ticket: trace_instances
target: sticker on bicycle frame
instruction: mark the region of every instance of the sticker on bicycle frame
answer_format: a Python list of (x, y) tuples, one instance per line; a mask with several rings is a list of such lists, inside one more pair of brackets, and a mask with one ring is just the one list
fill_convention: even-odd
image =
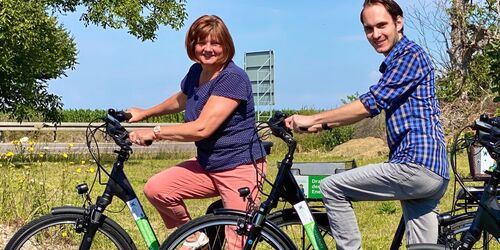
[(321, 234), (308, 207), (306, 202), (302, 201), (294, 205), (295, 210), (296, 210), (303, 225), (307, 235), (314, 249), (319, 250), (327, 250), (326, 244), (321, 236)]
[(159, 243), (153, 231), (149, 222), (146, 218), (142, 218), (137, 220), (136, 219), (136, 224), (138, 227), (141, 234), (146, 242), (147, 246), (148, 246), (148, 250), (158, 250), (159, 248)]
[(145, 216), (144, 212), (137, 198), (131, 200), (126, 202), (133, 216), (136, 221), (141, 218), (144, 218)]
[(486, 148), (483, 147), (480, 152), (480, 170), (483, 175), (485, 172), (486, 171), (494, 171), (496, 168), (497, 167), (496, 162), (490, 155)]
[(294, 177), (302, 193), (304, 194), (305, 198), (314, 199), (322, 199), (323, 197), (320, 190), (320, 181), (326, 177), (328, 176), (316, 175), (306, 176), (294, 175)]

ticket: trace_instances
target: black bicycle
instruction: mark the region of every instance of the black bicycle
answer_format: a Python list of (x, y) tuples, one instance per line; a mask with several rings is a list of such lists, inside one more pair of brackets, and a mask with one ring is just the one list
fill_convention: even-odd
[[(106, 208), (110, 205), (115, 196), (126, 203), (149, 250), (159, 249), (159, 243), (144, 211), (137, 197), (124, 172), (124, 165), (132, 152), (131, 143), (128, 139), (128, 133), (120, 123), (131, 118), (129, 113), (110, 109), (103, 119), (104, 123), (98, 126), (89, 124), (86, 135), (88, 148), (98, 167), (94, 181), (99, 177), (99, 183), (105, 186), (105, 190), (93, 204), (90, 194), (94, 185), (92, 184), (90, 190), (87, 184), (81, 184), (77, 186), (77, 191), (84, 199), (83, 206), (78, 207), (70, 206), (52, 208), (50, 213), (32, 221), (23, 227), (11, 238), (6, 247), (7, 250), (39, 249), (75, 249), (86, 250), (90, 249), (123, 250), (135, 250), (136, 246), (125, 230), (117, 223), (105, 215)], [(119, 148), (115, 152), (117, 156), (110, 173), (101, 165), (97, 142), (95, 135), (100, 131), (112, 138)], [(101, 173), (107, 174), (108, 178), (107, 182), (102, 182)], [(91, 146), (95, 142), (95, 147)]]
[[(424, 249), (442, 249), (465, 250), (472, 249), (479, 240), (483, 237), (483, 246), (485, 241), (489, 241), (488, 235), (492, 235), (495, 240), (499, 242), (500, 236), (500, 207), (498, 203), (498, 185), (500, 178), (500, 169), (497, 167), (500, 159), (500, 117), (489, 118), (487, 115), (481, 115), (479, 119), (473, 123), (472, 128), (476, 131), (474, 141), (484, 147), (495, 162), (490, 169), (484, 172), (490, 176), (481, 193), (473, 192), (460, 181), (459, 182), (462, 187), (463, 192), (467, 193), (467, 198), (477, 202), (477, 210), (472, 213), (464, 213), (461, 218), (455, 218), (456, 222), (460, 224), (460, 238), (450, 237), (444, 242), (440, 244), (416, 244), (408, 247), (413, 250)], [(456, 173), (457, 180), (461, 177)]]
[[(117, 223), (105, 215), (106, 209), (111, 203), (115, 196), (126, 203), (134, 219), (147, 248), (151, 250), (159, 249), (159, 242), (139, 201), (124, 171), (124, 165), (132, 152), (131, 143), (128, 138), (128, 131), (120, 124), (131, 117), (129, 113), (110, 109), (105, 117), (101, 119), (104, 123), (95, 126), (91, 122), (88, 127), (86, 139), (89, 150), (97, 165), (96, 177), (90, 188), (87, 184), (81, 184), (77, 186), (77, 191), (83, 198), (83, 205), (78, 207), (74, 206), (55, 207), (51, 209), (50, 213), (30, 222), (17, 231), (6, 245), (6, 250), (43, 249), (106, 249), (133, 250), (137, 247), (127, 232)], [(96, 135), (99, 131), (114, 140), (118, 148), (115, 152), (117, 156), (110, 173), (101, 164), (98, 145)], [(101, 185), (105, 186), (104, 192), (93, 202), (90, 195), (97, 178)], [(274, 219), (278, 221), (284, 221), (284, 225), (289, 225), (290, 220), (286, 218), (286, 212), (282, 215), (275, 214)], [(208, 213), (217, 207), (222, 207), (221, 201), (216, 201), (209, 206)], [(269, 154), (272, 143), (264, 143), (264, 148)], [(107, 181), (102, 182), (101, 173), (107, 174)], [(328, 232), (327, 227), (321, 229)], [(242, 189), (242, 193), (249, 191)]]

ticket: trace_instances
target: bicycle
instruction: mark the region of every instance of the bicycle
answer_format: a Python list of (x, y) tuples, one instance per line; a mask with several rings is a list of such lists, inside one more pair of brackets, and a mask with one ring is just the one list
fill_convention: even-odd
[[(452, 170), (456, 178), (455, 186), (459, 182), (462, 188), (455, 194), (458, 188), (454, 187), (453, 202), (453, 206), (451, 210), (438, 215), (439, 229), (438, 243), (443, 245), (450, 244), (458, 240), (470, 227), (476, 214), (475, 210), (478, 206), (476, 200), (480, 200), (484, 187), (489, 179), (486, 175), (477, 173), (478, 171), (472, 162), (478, 160), (469, 158), (469, 166), (473, 178), (466, 179), (469, 181), (485, 181), (485, 185), (479, 187), (465, 186), (459, 174), (456, 161), (457, 152), (463, 149), (472, 150), (472, 147), (476, 141), (474, 138), (465, 138), (459, 141), (456, 137), (454, 141), (451, 152), (451, 162)], [(290, 237), (294, 239), (298, 238), (297, 246), (302, 246), (302, 249), (307, 249), (311, 246), (306, 242), (307, 238), (302, 235), (300, 229), (302, 225), (294, 209), (286, 209), (272, 213), (267, 217), (280, 228), (293, 226), (297, 226), (297, 229), (285, 231), (289, 235), (291, 235), (299, 233), (300, 237)], [(392, 250), (397, 250), (401, 247), (405, 229), (405, 224), (403, 216), (402, 216), (393, 237), (390, 248)], [(313, 210), (314, 217), (320, 231), (324, 232), (328, 232), (328, 220), (326, 212)], [(490, 246), (491, 238), (485, 230), (482, 234), (482, 245), (481, 249), (488, 250)], [(477, 154), (477, 152), (469, 152), (469, 157), (473, 154)], [(497, 191), (497, 196), (500, 196), (500, 191)], [(328, 245), (333, 247), (333, 243)], [(324, 233), (323, 236), (329, 236)], [(332, 238), (329, 242), (333, 242)]]
[[(465, 250), (472, 249), (482, 236), (484, 242), (486, 235), (490, 234), (498, 241), (500, 241), (500, 207), (498, 203), (498, 186), (500, 178), (500, 168), (497, 167), (500, 160), (500, 117), (496, 117), (490, 118), (486, 115), (481, 115), (479, 119), (475, 121), (471, 128), (475, 130), (474, 142), (478, 143), (486, 149), (495, 163), (492, 168), (485, 173), (490, 176), (480, 195), (477, 191), (473, 193), (469, 191), (462, 181), (458, 182), (471, 199), (476, 201), (478, 205), (477, 209), (473, 214), (465, 213), (466, 219), (456, 220), (462, 224), (460, 235), (460, 239), (450, 238), (445, 242), (440, 244), (416, 244), (409, 246), (409, 249), (415, 250), (424, 249), (442, 249)], [(460, 180), (460, 176), (456, 173), (456, 177)]]
[[(87, 129), (86, 137), (87, 145), (92, 156), (97, 165), (96, 175), (90, 189), (87, 184), (81, 184), (77, 186), (77, 193), (83, 197), (84, 201), (82, 207), (68, 206), (52, 208), (49, 214), (40, 217), (28, 223), (15, 233), (7, 244), (6, 249), (11, 250), (34, 249), (73, 249), (77, 248), (81, 250), (94, 249), (104, 249), (135, 250), (136, 246), (126, 231), (117, 223), (105, 215), (106, 208), (110, 205), (115, 196), (126, 203), (133, 217), (137, 227), (149, 250), (158, 250), (160, 245), (140, 202), (137, 197), (124, 171), (124, 165), (132, 152), (131, 143), (128, 139), (128, 131), (120, 124), (131, 117), (129, 113), (109, 109), (103, 120), (104, 124), (93, 126), (91, 122)], [(95, 135), (99, 130), (114, 140), (119, 149), (114, 151), (117, 155), (110, 173), (100, 164), (99, 149)], [(100, 185), (105, 185), (105, 190), (93, 204), (90, 194), (98, 176)], [(109, 177), (106, 183), (101, 181), (101, 171)], [(92, 148), (92, 143), (96, 144), (96, 153)], [(149, 140), (148, 144), (153, 143)]]

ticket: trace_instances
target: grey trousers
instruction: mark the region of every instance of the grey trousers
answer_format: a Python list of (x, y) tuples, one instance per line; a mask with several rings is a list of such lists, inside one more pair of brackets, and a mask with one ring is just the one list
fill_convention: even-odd
[(436, 243), (438, 235), (438, 224), (437, 217), (439, 201), (446, 191), (448, 181), (424, 167), (414, 164), (381, 163), (368, 165), (324, 178), (320, 185), (329, 219), (331, 229), (337, 244), (337, 250), (361, 249), (361, 237), (351, 201), (373, 201), (400, 200), (406, 225), (406, 235), (409, 243)]

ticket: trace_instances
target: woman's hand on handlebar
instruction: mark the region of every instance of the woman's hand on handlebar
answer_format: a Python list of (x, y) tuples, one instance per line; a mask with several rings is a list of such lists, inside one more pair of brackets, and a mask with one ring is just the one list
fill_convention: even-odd
[(129, 133), (129, 138), (131, 142), (137, 145), (146, 146), (150, 146), (155, 139), (155, 137), (156, 137), (152, 129), (138, 129), (134, 131)]
[(128, 112), (133, 116), (127, 121), (131, 123), (135, 122), (139, 122), (147, 118), (146, 112), (144, 109), (140, 108), (132, 107), (134, 108), (131, 108), (127, 109), (127, 113)]

